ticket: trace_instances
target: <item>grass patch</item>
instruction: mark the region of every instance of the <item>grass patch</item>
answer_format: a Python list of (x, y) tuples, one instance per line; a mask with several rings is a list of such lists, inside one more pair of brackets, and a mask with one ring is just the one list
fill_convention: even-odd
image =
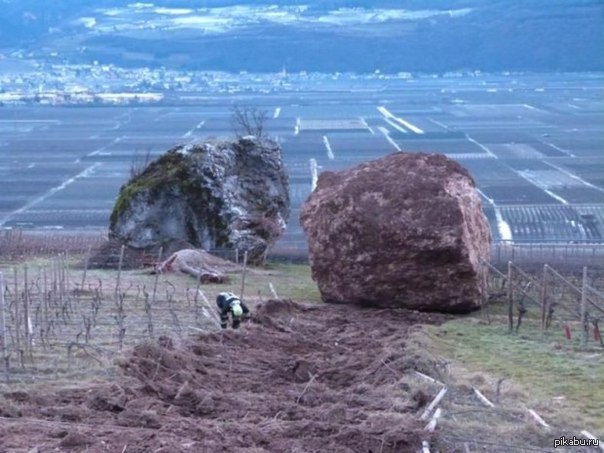
[[(321, 302), (320, 294), (316, 282), (312, 281), (310, 265), (304, 264), (293, 264), (274, 263), (269, 267), (280, 274), (276, 280), (272, 282), (279, 297), (289, 298), (294, 300), (314, 302)], [(265, 283), (268, 288), (269, 281), (263, 282), (265, 279), (254, 277), (253, 281), (256, 285)]]
[(490, 325), (482, 323), (472, 316), (450, 321), (440, 326), (427, 326), (426, 330), (438, 353), (443, 355), (460, 364), (471, 372), (486, 372), (496, 379), (503, 378), (519, 385), (530, 398), (524, 404), (541, 404), (541, 407), (533, 407), (562, 426), (574, 426), (580, 429), (590, 429), (604, 435), (604, 415), (601, 410), (604, 405), (604, 386), (602, 382), (604, 375), (604, 351), (593, 343), (585, 349), (580, 348), (578, 340), (567, 341), (559, 328), (554, 327), (544, 335), (537, 320), (526, 320), (518, 333), (510, 334), (503, 320), (497, 320)]

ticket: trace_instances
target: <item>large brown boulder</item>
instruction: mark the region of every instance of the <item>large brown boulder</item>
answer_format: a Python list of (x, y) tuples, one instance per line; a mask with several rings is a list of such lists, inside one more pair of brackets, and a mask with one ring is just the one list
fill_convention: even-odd
[(418, 154), (396, 153), (341, 172), (324, 172), (319, 177), (317, 187), (302, 206), (300, 220), (309, 242), (312, 273), (325, 302), (366, 304), (372, 306), (405, 308), (455, 313), (467, 312), (480, 306), (485, 289), (486, 273), (481, 261), (489, 258), (491, 236), (488, 223), (483, 213), (473, 179), (462, 166), (440, 154)]

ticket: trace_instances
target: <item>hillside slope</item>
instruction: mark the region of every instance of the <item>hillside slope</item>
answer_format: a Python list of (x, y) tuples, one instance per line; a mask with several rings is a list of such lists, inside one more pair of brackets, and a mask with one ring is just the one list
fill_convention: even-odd
[(189, 0), (162, 0), (151, 3), (133, 3), (115, 0), (96, 0), (85, 4), (75, 1), (3, 0), (0, 11), (0, 52), (8, 53), (20, 50), (26, 55), (59, 61), (111, 63), (126, 66), (162, 66), (185, 69), (269, 72), (285, 68), (290, 71), (311, 71), (394, 72), (403, 71), (442, 72), (468, 69), (534, 71), (588, 71), (604, 69), (604, 47), (603, 43), (604, 3), (597, 0), (532, 0), (523, 2), (468, 0), (336, 1), (273, 0), (264, 4), (243, 0), (238, 1), (220, 0), (200, 2)]

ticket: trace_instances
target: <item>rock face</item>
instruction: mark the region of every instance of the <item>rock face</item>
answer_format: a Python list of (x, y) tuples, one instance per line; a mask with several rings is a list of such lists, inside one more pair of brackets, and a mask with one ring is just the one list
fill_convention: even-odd
[(197, 247), (209, 250), (216, 247), (235, 247), (248, 251), (248, 258), (251, 263), (261, 262), (268, 247), (274, 243), (285, 229), (289, 214), (289, 190), (288, 177), (282, 160), (280, 148), (273, 140), (245, 137), (234, 141), (216, 141), (184, 145), (172, 149), (150, 164), (138, 175), (121, 188), (110, 219), (110, 236), (136, 248), (146, 248), (176, 240), (183, 240)]
[(317, 187), (302, 207), (300, 220), (309, 242), (312, 273), (325, 302), (366, 304), (372, 306), (395, 307), (455, 313), (467, 312), (480, 306), (486, 283), (486, 272), (480, 261), (489, 259), (491, 237), (488, 223), (483, 213), (473, 179), (462, 166), (442, 155), (396, 153), (341, 172), (324, 172), (319, 177)]

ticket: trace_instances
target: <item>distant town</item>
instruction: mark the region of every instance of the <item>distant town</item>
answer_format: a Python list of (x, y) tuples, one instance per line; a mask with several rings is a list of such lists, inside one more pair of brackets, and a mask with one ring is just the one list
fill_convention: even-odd
[[(232, 95), (249, 93), (256, 94), (307, 90), (311, 85), (315, 90), (332, 89), (344, 82), (347, 88), (377, 88), (372, 84), (393, 81), (434, 78), (479, 77), (485, 75), (482, 71), (452, 72), (441, 74), (414, 74), (407, 72), (384, 74), (378, 70), (370, 74), (290, 72), (285, 69), (276, 73), (232, 73), (209, 71), (180, 71), (163, 68), (124, 68), (109, 64), (51, 64), (20, 60), (26, 64), (19, 70), (0, 71), (0, 105), (19, 104), (63, 105), (128, 105), (172, 102), (176, 93), (179, 103), (196, 102), (200, 100), (199, 93)], [(0, 55), (0, 63), (6, 64), (6, 57), (4, 63)], [(514, 75), (508, 72), (501, 75)], [(189, 95), (185, 93), (198, 93)]]

